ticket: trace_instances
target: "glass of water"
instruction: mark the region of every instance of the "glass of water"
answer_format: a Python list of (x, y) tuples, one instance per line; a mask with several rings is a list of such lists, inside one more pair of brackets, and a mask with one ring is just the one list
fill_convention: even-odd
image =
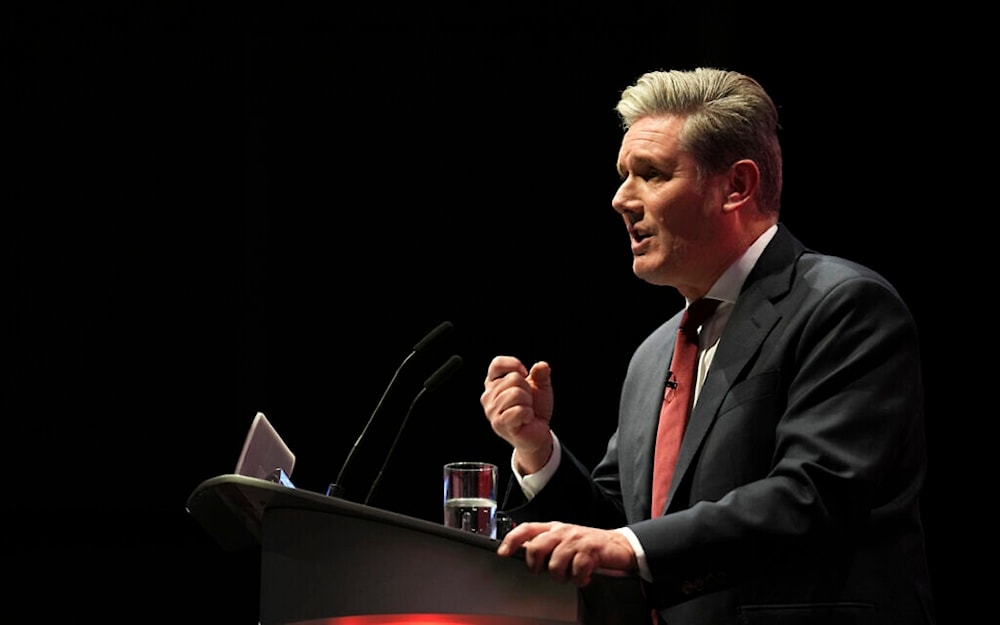
[(498, 469), (495, 464), (484, 462), (463, 461), (444, 464), (444, 525), (495, 539), (497, 535), (496, 513), (497, 509), (497, 489)]

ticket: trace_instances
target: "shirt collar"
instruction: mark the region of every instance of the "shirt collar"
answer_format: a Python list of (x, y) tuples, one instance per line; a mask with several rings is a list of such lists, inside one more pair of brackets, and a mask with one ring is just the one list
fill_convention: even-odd
[(737, 261), (732, 264), (717, 280), (708, 291), (706, 297), (722, 300), (722, 302), (735, 303), (738, 296), (746, 279), (766, 247), (776, 233), (778, 227), (776, 223), (763, 232), (748, 248)]

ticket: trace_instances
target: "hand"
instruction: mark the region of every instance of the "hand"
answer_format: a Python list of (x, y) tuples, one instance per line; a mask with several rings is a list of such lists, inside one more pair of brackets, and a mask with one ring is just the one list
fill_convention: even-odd
[(517, 357), (498, 356), (491, 361), (480, 400), (492, 428), (499, 436), (510, 443), (515, 448), (515, 459), (524, 474), (534, 473), (547, 462), (552, 451), (552, 439), (549, 425), (553, 410), (553, 393), (551, 381), (551, 369), (547, 362), (536, 362), (529, 372)]
[(508, 557), (523, 548), (527, 565), (530, 571), (537, 574), (547, 571), (556, 582), (570, 581), (578, 587), (587, 586), (592, 580), (593, 573), (599, 569), (618, 571), (638, 571), (638, 566), (635, 554), (626, 538), (618, 531), (593, 528), (556, 522), (543, 523), (530, 522), (519, 524), (506, 535), (497, 550), (498, 555)]

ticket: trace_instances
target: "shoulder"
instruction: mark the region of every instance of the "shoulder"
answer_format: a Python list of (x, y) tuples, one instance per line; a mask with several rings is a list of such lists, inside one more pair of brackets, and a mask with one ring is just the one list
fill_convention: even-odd
[(812, 291), (815, 297), (833, 291), (842, 293), (857, 290), (869, 290), (880, 291), (890, 297), (899, 299), (899, 293), (891, 282), (874, 268), (845, 257), (819, 251), (803, 244), (784, 225), (779, 225), (779, 231), (763, 254), (752, 274), (752, 281), (761, 281), (765, 292), (778, 298), (783, 289), (798, 290), (807, 289)]
[(890, 298), (900, 299), (900, 295), (892, 283), (878, 271), (864, 264), (842, 257), (806, 250), (798, 259), (796, 266), (797, 283), (818, 293), (838, 292), (842, 293), (867, 292), (882, 293)]
[(810, 327), (849, 336), (855, 330), (863, 334), (883, 336), (891, 332), (901, 332), (911, 339), (915, 338), (916, 328), (912, 312), (894, 285), (883, 275), (869, 266), (841, 257), (808, 251), (800, 256), (795, 269), (796, 276), (788, 296), (775, 305), (790, 319), (796, 319)]

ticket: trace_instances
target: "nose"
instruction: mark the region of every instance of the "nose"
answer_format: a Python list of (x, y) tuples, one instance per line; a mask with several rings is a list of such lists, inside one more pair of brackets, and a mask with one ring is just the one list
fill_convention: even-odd
[(624, 216), (628, 213), (632, 213), (641, 212), (639, 201), (636, 198), (632, 182), (632, 176), (630, 175), (624, 179), (621, 183), (612, 199), (611, 203), (614, 210), (618, 213)]
[(613, 197), (611, 203), (614, 210), (620, 214), (623, 213), (625, 201), (624, 197), (625, 191), (625, 187), (627, 183), (627, 178), (621, 182)]

